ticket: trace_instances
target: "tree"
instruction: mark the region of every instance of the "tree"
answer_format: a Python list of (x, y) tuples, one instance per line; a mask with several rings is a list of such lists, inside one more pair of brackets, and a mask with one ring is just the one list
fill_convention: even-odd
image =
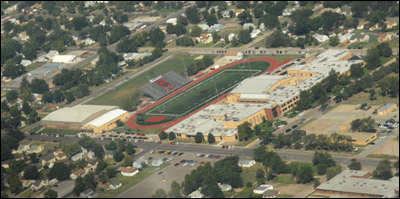
[(174, 132), (170, 132), (168, 136), (169, 140), (175, 140), (176, 138), (176, 136)]
[(53, 94), (53, 98), (56, 103), (59, 103), (64, 101), (65, 99), (65, 97), (63, 93), (59, 90), (55, 90)]
[(22, 47), (22, 52), (25, 56), (26, 59), (31, 60), (35, 59), (36, 57), (37, 46), (33, 43), (32, 42), (28, 42), (28, 44), (27, 42), (23, 48)]
[(258, 184), (261, 184), (265, 182), (265, 173), (263, 169), (257, 169), (256, 173), (256, 177)]
[(320, 184), (319, 178), (315, 178), (314, 181), (314, 188), (318, 187), (321, 183)]
[(119, 151), (114, 152), (113, 157), (116, 162), (120, 162), (124, 159), (124, 155), (121, 151), (117, 150)]
[(252, 136), (252, 129), (250, 128), (251, 124), (248, 122), (246, 122), (238, 126), (239, 132), (239, 140), (241, 141), (246, 140)]
[(310, 182), (314, 180), (313, 174), (312, 167), (308, 165), (301, 165), (296, 174), (296, 179), (297, 183), (301, 183), (304, 184)]
[(215, 24), (219, 24), (218, 23), (217, 17), (213, 14), (211, 14), (207, 16), (206, 19), (207, 25), (211, 26)]
[(26, 179), (33, 180), (37, 180), (40, 176), (40, 175), (37, 168), (35, 167), (37, 166), (31, 165), (27, 167), (24, 171), (24, 173), (23, 178)]
[(131, 142), (128, 142), (126, 146), (126, 151), (128, 155), (134, 155), (135, 154), (135, 150)]
[(95, 190), (97, 186), (97, 183), (94, 178), (95, 176), (93, 172), (89, 172), (88, 174), (84, 176), (84, 182), (86, 186), (87, 187), (93, 190)]
[(50, 179), (56, 178), (58, 181), (62, 181), (68, 179), (70, 174), (70, 168), (62, 162), (57, 162), (59, 163), (55, 163), (53, 167), (51, 168), (49, 173), (47, 175), (49, 180)]
[(324, 175), (326, 173), (327, 169), (327, 165), (325, 164), (318, 164), (317, 167), (317, 171), (318, 175)]
[(124, 159), (123, 165), (126, 166), (131, 166), (133, 163), (134, 162), (132, 157), (130, 156), (126, 156)]
[(391, 164), (389, 160), (382, 160), (378, 165), (375, 170), (374, 170), (372, 174), (373, 176), (374, 177), (382, 180), (386, 180), (390, 179), (393, 175), (391, 169)]
[(375, 47), (378, 49), (379, 53), (379, 55), (384, 57), (388, 57), (392, 56), (392, 51), (391, 47), (390, 47), (388, 42), (385, 42), (381, 43)]
[(200, 22), (199, 15), (199, 11), (198, 13), (197, 7), (192, 7), (194, 6), (187, 8), (185, 12), (185, 16), (186, 15), (189, 22), (193, 24), (196, 24)]
[(216, 198), (224, 198), (224, 194), (223, 193), (219, 187), (215, 179), (211, 176), (210, 176), (206, 178), (205, 177), (201, 191), (202, 195), (203, 193), (205, 197)]
[(160, 140), (163, 140), (168, 138), (168, 134), (166, 132), (162, 131), (159, 135)]
[(101, 159), (98, 164), (96, 170), (97, 175), (99, 173), (105, 169), (106, 169), (108, 165), (107, 164), (104, 160)]
[(153, 198), (167, 198), (167, 195), (164, 189), (157, 189), (155, 193), (152, 197)]
[(173, 181), (171, 185), (171, 189), (169, 193), (168, 194), (169, 197), (172, 198), (182, 198), (181, 192), (181, 188), (179, 184), (175, 181)]
[(115, 177), (117, 172), (115, 167), (109, 167), (106, 169), (106, 173), (108, 177), (108, 178), (112, 178)]
[(73, 191), (75, 195), (75, 196), (79, 196), (81, 192), (83, 192), (84, 191), (86, 187), (84, 181), (84, 179), (80, 176), (79, 175), (75, 181), (75, 185), (73, 189)]
[(149, 36), (152, 46), (156, 47), (161, 45), (164, 44), (163, 41), (165, 37), (164, 33), (162, 32), (160, 28), (156, 27), (158, 28), (152, 28), (149, 33)]
[(18, 177), (17, 175), (13, 175), (9, 177), (8, 176), (7, 183), (8, 183), (10, 192), (14, 194), (18, 194), (18, 193), (22, 192), (23, 188), (22, 187), (22, 183)]
[(329, 45), (332, 46), (336, 46), (341, 43), (340, 42), (340, 41), (338, 36), (333, 36), (335, 37), (330, 37), (329, 40)]
[(208, 136), (208, 141), (210, 144), (215, 143), (215, 138), (212, 133), (209, 133)]
[(199, 26), (195, 25), (196, 26), (193, 26), (191, 30), (189, 35), (193, 37), (199, 37), (202, 31), (202, 30)]
[(352, 64), (350, 68), (351, 77), (355, 78), (359, 78), (363, 76), (364, 74), (364, 70), (361, 65), (362, 64)]
[(313, 158), (313, 165), (325, 164), (328, 167), (334, 166), (336, 165), (335, 161), (334, 161), (329, 153), (325, 152), (326, 153), (320, 152), (315, 152)]
[(57, 198), (58, 196), (58, 192), (55, 191), (50, 189), (49, 191), (48, 189), (48, 191), (44, 193), (44, 198)]
[(327, 180), (330, 180), (331, 179), (342, 172), (342, 167), (339, 165), (338, 165), (334, 167), (329, 167), (327, 170), (326, 174)]
[(252, 39), (250, 35), (250, 31), (248, 30), (241, 30), (238, 35), (238, 40), (242, 43), (246, 44), (252, 41)]
[(29, 154), (29, 155), (31, 162), (31, 163), (35, 164), (39, 162), (39, 161), (37, 157), (36, 153), (33, 153)]
[(108, 150), (112, 150), (113, 151), (117, 150), (118, 147), (116, 142), (114, 141), (110, 141), (109, 143), (105, 145), (105, 148)]
[(72, 26), (73, 26), (75, 30), (79, 31), (85, 27), (86, 25), (87, 27), (88, 21), (87, 23), (86, 17), (82, 16), (83, 17), (74, 17), (72, 21)]
[(372, 70), (378, 67), (381, 63), (379, 55), (379, 50), (376, 48), (371, 48), (367, 50), (367, 55), (366, 53), (365, 61), (367, 62), (365, 67), (370, 70)]
[(261, 133), (261, 129), (258, 125), (254, 127), (254, 131), (256, 136), (259, 136)]
[(289, 36), (285, 34), (280, 31), (275, 31), (275, 32), (271, 34), (271, 35), (267, 37), (266, 41), (266, 45), (268, 48), (279, 47), (287, 47), (291, 45), (291, 40)]
[(105, 172), (101, 172), (99, 175), (99, 179), (103, 184), (107, 183), (108, 179), (107, 174)]
[(30, 86), (30, 88), (33, 93), (42, 94), (48, 91), (49, 91), (49, 87), (48, 85), (44, 79), (40, 79), (34, 78), (31, 83)]
[(12, 91), (8, 91), (6, 94), (6, 98), (8, 103), (13, 103), (18, 97), (18, 92), (15, 90), (10, 90)]
[(197, 143), (201, 143), (204, 139), (203, 134), (200, 132), (198, 132), (195, 136), (195, 142)]
[(279, 25), (279, 21), (277, 16), (269, 14), (265, 14), (267, 15), (263, 15), (258, 22), (259, 25), (261, 25), (261, 23), (264, 23), (265, 28), (270, 29), (277, 27)]
[(361, 163), (356, 161), (352, 161), (348, 166), (349, 169), (352, 170), (361, 170)]
[(51, 43), (51, 49), (54, 50), (58, 51), (59, 52), (64, 52), (66, 49), (65, 45), (63, 40), (58, 40)]
[(249, 11), (245, 11), (243, 12), (238, 15), (238, 19), (240, 20), (240, 24), (248, 23), (252, 22), (252, 17)]

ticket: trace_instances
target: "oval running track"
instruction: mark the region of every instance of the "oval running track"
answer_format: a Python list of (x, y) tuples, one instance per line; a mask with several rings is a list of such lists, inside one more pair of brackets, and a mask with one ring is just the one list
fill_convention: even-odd
[[(143, 113), (165, 101), (173, 97), (178, 94), (183, 90), (187, 89), (195, 85), (218, 72), (230, 67), (240, 64), (249, 62), (262, 61), (269, 62), (270, 66), (263, 74), (274, 71), (284, 64), (288, 63), (294, 59), (291, 58), (286, 60), (281, 63), (275, 58), (267, 57), (261, 57), (257, 58), (254, 58), (246, 60), (242, 60), (228, 64), (222, 67), (221, 67), (214, 71), (210, 72), (196, 80), (173, 92), (167, 96), (145, 108), (136, 113)], [(215, 103), (226, 98), (230, 92), (229, 92), (206, 104), (192, 112), (176, 120), (171, 121), (164, 123), (157, 124), (151, 125), (140, 125), (135, 123), (136, 117), (137, 119), (137, 114), (135, 114), (129, 118), (126, 124), (132, 129), (151, 129), (167, 126), (159, 131), (160, 132), (178, 123), (194, 114), (210, 105)]]

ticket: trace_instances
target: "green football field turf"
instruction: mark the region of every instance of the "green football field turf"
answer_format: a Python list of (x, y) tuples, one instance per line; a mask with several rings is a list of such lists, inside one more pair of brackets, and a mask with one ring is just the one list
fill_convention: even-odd
[[(260, 62), (253, 62), (249, 64), (244, 64), (233, 66), (219, 72), (197, 84), (191, 87), (151, 109), (143, 114), (144, 119), (154, 115), (158, 115), (169, 116), (163, 122), (184, 116), (224, 94), (231, 90), (243, 80), (252, 76), (258, 75), (268, 69), (270, 65), (268, 62)], [(145, 124), (148, 122), (137, 122), (141, 124)]]

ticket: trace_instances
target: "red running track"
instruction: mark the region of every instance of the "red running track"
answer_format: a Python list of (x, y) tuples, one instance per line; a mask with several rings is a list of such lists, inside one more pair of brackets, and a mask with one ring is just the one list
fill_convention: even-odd
[[(236, 65), (248, 62), (261, 61), (265, 61), (270, 63), (270, 68), (267, 69), (263, 74), (274, 71), (283, 65), (293, 60), (291, 58), (286, 60), (281, 63), (275, 58), (267, 57), (260, 57), (258, 58), (253, 58), (251, 59), (238, 61), (224, 66), (207, 74), (185, 86), (177, 90), (160, 100), (154, 103), (148, 107), (137, 112), (139, 113), (143, 113), (165, 101), (173, 97), (181, 92), (181, 91), (191, 87), (220, 71), (230, 67)], [(128, 119), (127, 124), (132, 130), (137, 128), (142, 129), (150, 129), (157, 128), (165, 126), (160, 132), (174, 125), (187, 118), (208, 106), (226, 98), (228, 96), (229, 92), (206, 104), (194, 111), (176, 120), (171, 121), (164, 123), (152, 125), (140, 125), (135, 123), (136, 118), (138, 114), (134, 114), (134, 115)]]

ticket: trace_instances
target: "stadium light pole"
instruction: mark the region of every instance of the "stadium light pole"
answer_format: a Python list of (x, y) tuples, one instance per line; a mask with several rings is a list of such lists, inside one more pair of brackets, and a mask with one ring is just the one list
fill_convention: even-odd
[(187, 69), (185, 65), (184, 58), (181, 60), (183, 61), (183, 65), (185, 70), (187, 79), (189, 79), (188, 76), (188, 74)]
[(217, 88), (216, 85), (214, 78), (212, 80), (214, 84), (217, 94), (217, 100), (218, 98), (217, 102), (219, 102), (219, 93)]
[(254, 77), (253, 70), (252, 72), (251, 65), (249, 63), (248, 59), (247, 61), (248, 65), (249, 66), (252, 77)]

